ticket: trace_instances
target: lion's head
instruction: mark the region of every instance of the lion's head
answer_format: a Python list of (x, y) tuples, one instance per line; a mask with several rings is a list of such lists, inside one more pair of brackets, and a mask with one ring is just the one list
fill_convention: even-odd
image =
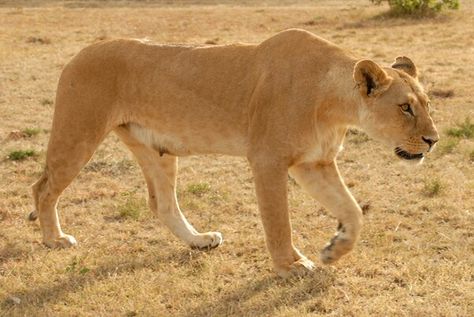
[(362, 96), (362, 101), (360, 117), (361, 125), (370, 136), (392, 146), (397, 156), (406, 160), (421, 161), (427, 152), (431, 151), (434, 145), (440, 138), (430, 115), (430, 101), (417, 79), (417, 69), (413, 62), (407, 57), (397, 57), (394, 63), (389, 67), (382, 68), (371, 60), (361, 60), (354, 66), (354, 79)]

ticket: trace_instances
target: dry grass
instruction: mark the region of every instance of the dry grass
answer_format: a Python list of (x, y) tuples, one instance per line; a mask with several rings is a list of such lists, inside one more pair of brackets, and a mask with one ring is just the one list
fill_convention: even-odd
[[(433, 94), (434, 117), (440, 131), (446, 131), (467, 118), (474, 119), (472, 84), (474, 76), (474, 31), (472, 27), (473, 5), (464, 0), (461, 10), (434, 19), (408, 20), (383, 18), (383, 7), (371, 6), (368, 1), (301, 1), (289, 6), (290, 1), (266, 1), (267, 6), (233, 6), (237, 1), (225, 1), (226, 5), (213, 6), (214, 1), (192, 1), (189, 7), (184, 0), (172, 6), (163, 2), (92, 1), (0, 1), (0, 230), (0, 315), (15, 316), (322, 316), (474, 316), (474, 238), (472, 230), (474, 222), (474, 139), (462, 137), (445, 153), (434, 152), (421, 167), (406, 167), (395, 160), (390, 150), (360, 134), (351, 135), (339, 160), (341, 171), (354, 194), (365, 207), (365, 226), (357, 249), (332, 267), (320, 266), (314, 275), (303, 279), (281, 280), (271, 271), (258, 214), (251, 175), (245, 159), (220, 156), (192, 157), (180, 159), (179, 198), (189, 220), (200, 230), (221, 230), (225, 239), (223, 246), (208, 252), (191, 250), (181, 244), (152, 216), (144, 205), (146, 190), (139, 168), (115, 136), (110, 136), (99, 149), (93, 159), (64, 194), (59, 206), (64, 231), (75, 235), (79, 242), (77, 249), (50, 250), (41, 245), (39, 225), (25, 220), (32, 203), (29, 187), (41, 172), (53, 112), (55, 88), (61, 70), (67, 61), (83, 47), (101, 39), (119, 37), (147, 37), (159, 42), (226, 43), (238, 41), (257, 42), (285, 28), (303, 27), (359, 54), (388, 65), (396, 55), (408, 55), (417, 62), (423, 81), (437, 92), (454, 90), (456, 94)], [(323, 208), (290, 182), (289, 194), (296, 245), (313, 260), (335, 230), (336, 222)], [(7, 160), (8, 154), (17, 149), (30, 149), (39, 154), (22, 161)], [(22, 138), (21, 131), (32, 127), (45, 132)]]

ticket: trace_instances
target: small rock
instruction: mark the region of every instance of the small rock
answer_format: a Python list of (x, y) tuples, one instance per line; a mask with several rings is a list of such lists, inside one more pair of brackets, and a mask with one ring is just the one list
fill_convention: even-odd
[(21, 299), (15, 296), (9, 296), (9, 300), (15, 304), (18, 305), (21, 303)]

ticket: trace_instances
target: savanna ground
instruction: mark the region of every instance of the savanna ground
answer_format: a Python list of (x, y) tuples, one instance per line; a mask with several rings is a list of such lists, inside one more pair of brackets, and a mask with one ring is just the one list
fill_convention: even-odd
[[(469, 1), (461, 2), (461, 9), (433, 19), (411, 19), (389, 18), (382, 13), (388, 8), (372, 6), (368, 1), (290, 1), (267, 1), (258, 5), (251, 1), (228, 1), (218, 5), (211, 1), (79, 1), (0, 1), (0, 316), (98, 315), (147, 316), (289, 316), (304, 315), (363, 316), (474, 316), (474, 235), (474, 151), (473, 126), (465, 122), (466, 118), (474, 121), (473, 80), (474, 76), (474, 5)], [(78, 247), (66, 250), (50, 250), (42, 246), (38, 222), (30, 223), (26, 218), (33, 206), (29, 186), (40, 176), (53, 113), (56, 84), (63, 65), (84, 46), (106, 38), (137, 37), (162, 42), (225, 44), (238, 41), (258, 42), (290, 26), (304, 28), (336, 43), (359, 55), (387, 65), (398, 55), (409, 55), (418, 65), (422, 80), (432, 96), (434, 116), (442, 138), (438, 147), (422, 166), (407, 167), (394, 158), (393, 151), (359, 133), (351, 133), (338, 160), (343, 176), (364, 209), (365, 224), (357, 249), (333, 266), (323, 266), (316, 260), (319, 251), (336, 230), (336, 220), (289, 179), (289, 199), (296, 245), (319, 265), (314, 275), (299, 279), (282, 280), (272, 272), (259, 218), (251, 175), (245, 159), (221, 156), (189, 157), (180, 159), (179, 200), (190, 221), (200, 230), (220, 230), (226, 242), (217, 249), (206, 252), (191, 250), (176, 239), (149, 212), (146, 206), (146, 187), (140, 171), (127, 149), (114, 136), (110, 136), (62, 197), (59, 205), (63, 229), (78, 239)]]

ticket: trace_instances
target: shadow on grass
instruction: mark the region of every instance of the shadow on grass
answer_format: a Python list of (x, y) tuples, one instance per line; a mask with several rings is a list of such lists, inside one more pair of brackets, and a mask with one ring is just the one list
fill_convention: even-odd
[[(222, 316), (232, 314), (257, 316), (255, 312), (259, 312), (260, 315), (270, 315), (279, 307), (296, 307), (308, 300), (318, 297), (334, 284), (334, 274), (327, 270), (320, 268), (314, 274), (301, 278), (282, 279), (273, 274), (265, 274), (250, 281), (236, 281), (240, 286), (217, 293), (211, 301), (206, 300), (196, 306), (196, 301), (190, 302), (184, 311), (191, 312), (180, 315), (184, 317), (202, 317), (211, 315)], [(81, 267), (77, 267), (68, 272), (58, 280), (56, 274), (49, 284), (24, 290), (20, 289), (9, 293), (4, 298), (0, 299), (0, 310), (7, 315), (22, 315), (32, 308), (40, 315), (43, 308), (66, 299), (69, 294), (77, 292), (87, 286), (138, 270), (155, 268), (162, 263), (168, 263), (172, 265), (186, 266), (190, 268), (198, 266), (205, 251), (198, 251), (186, 249), (179, 252), (172, 252), (162, 258), (152, 255), (141, 257), (124, 256), (100, 264), (96, 267), (82, 271)], [(8, 246), (1, 251), (15, 257), (21, 257), (25, 256), (24, 250), (8, 250)], [(262, 302), (251, 300), (256, 296), (262, 298), (273, 298)]]
[[(20, 245), (16, 243), (8, 242), (0, 249), (0, 265), (9, 261), (16, 261), (25, 259), (29, 257), (31, 252), (31, 250), (26, 248), (24, 245)], [(0, 240), (4, 237), (0, 236)]]
[[(79, 290), (88, 285), (112, 278), (118, 275), (124, 274), (146, 268), (152, 268), (162, 263), (171, 263), (186, 264), (191, 266), (196, 264), (203, 252), (212, 252), (212, 250), (204, 251), (183, 250), (180, 252), (173, 252), (167, 256), (157, 258), (156, 256), (136, 257), (125, 256), (114, 258), (116, 260), (103, 263), (96, 268), (81, 272), (80, 268), (69, 273), (66, 278), (56, 279), (56, 274), (49, 285), (42, 286), (26, 290), (18, 291), (7, 294), (6, 298), (0, 299), (0, 316), (21, 315), (25, 315), (21, 312), (28, 306), (33, 306), (38, 308), (37, 312), (40, 314), (42, 308), (49, 304), (58, 302), (62, 300), (69, 294)], [(18, 254), (22, 254), (22, 251), (11, 251), (5, 248), (8, 253)]]
[[(226, 316), (272, 316), (276, 314), (279, 308), (289, 309), (298, 307), (305, 302), (313, 300), (319, 300), (322, 294), (326, 294), (329, 288), (334, 285), (335, 275), (325, 268), (318, 268), (311, 274), (302, 278), (295, 277), (287, 279), (283, 279), (273, 274), (258, 278), (248, 283), (237, 289), (216, 297), (210, 301), (204, 302), (197, 307), (188, 307), (189, 313), (179, 315), (183, 317)], [(314, 307), (310, 305), (308, 311), (313, 311)], [(253, 297), (259, 297), (259, 300), (254, 301)]]
[[(207, 299), (197, 306), (191, 303), (185, 310), (190, 313), (180, 314), (185, 317), (192, 317), (239, 315), (254, 315), (256, 311), (264, 315), (270, 315), (280, 307), (297, 307), (306, 301), (320, 297), (330, 287), (334, 285), (335, 275), (326, 269), (318, 268), (315, 273), (303, 278), (297, 278), (283, 279), (273, 274), (257, 277), (250, 282), (242, 281), (235, 281), (242, 284), (229, 291), (224, 290), (209, 300)], [(48, 285), (26, 290), (18, 290), (9, 294), (0, 301), (0, 310), (7, 315), (23, 315), (24, 311), (33, 306), (38, 314), (48, 305), (63, 301), (69, 294), (79, 291), (86, 286), (124, 274), (145, 268), (152, 268), (159, 263), (172, 263), (193, 267), (199, 262), (203, 251), (182, 250), (181, 252), (169, 254), (161, 257), (152, 256), (131, 259), (128, 257), (106, 262), (94, 269), (89, 270), (84, 274), (79, 270), (70, 273), (64, 278), (53, 281)], [(253, 301), (254, 297), (265, 298), (271, 298), (271, 300)], [(24, 254), (20, 249), (19, 254)]]

